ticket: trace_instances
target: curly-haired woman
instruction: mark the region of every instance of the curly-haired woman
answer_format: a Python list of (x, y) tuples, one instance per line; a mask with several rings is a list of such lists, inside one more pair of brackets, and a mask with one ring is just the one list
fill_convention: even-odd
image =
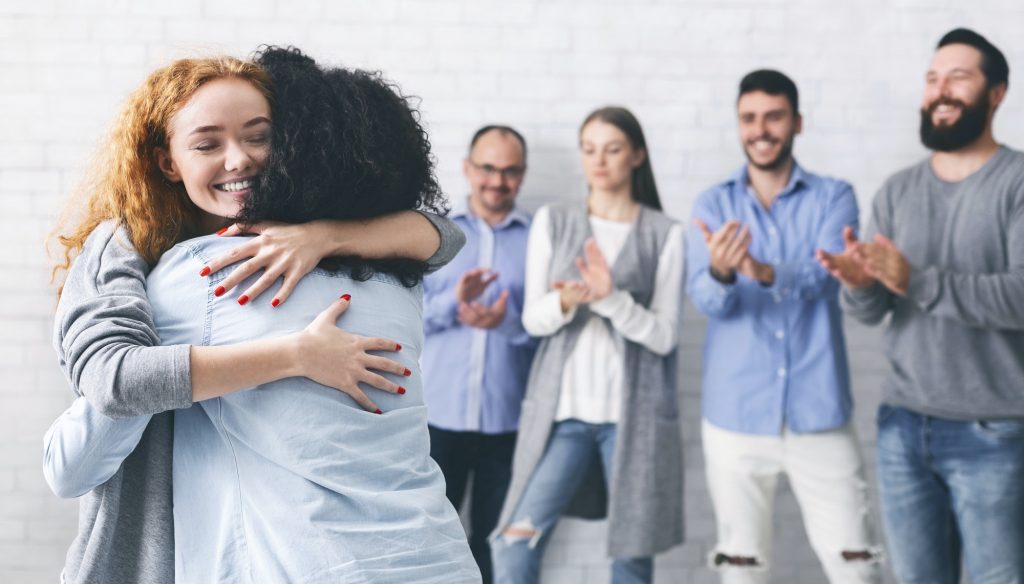
[[(71, 582), (169, 582), (175, 580), (171, 511), (172, 434), (176, 439), (175, 472), (190, 461), (214, 460), (228, 448), (232, 454), (220, 471), (244, 468), (243, 447), (281, 432), (269, 451), (252, 455), (269, 467), (252, 469), (247, 485), (286, 495), (306, 494), (295, 505), (257, 506), (234, 517), (216, 517), (232, 530), (178, 534), (179, 542), (204, 545), (227, 574), (212, 569), (178, 577), (178, 581), (337, 581), (338, 572), (317, 569), (326, 561), (338, 571), (357, 567), (330, 553), (343, 546), (329, 545), (331, 529), (322, 529), (329, 504), (315, 499), (328, 485), (288, 463), (314, 471), (338, 467), (337, 450), (311, 451), (343, 445), (305, 433), (324, 425), (348, 428), (347, 449), (362, 443), (384, 468), (400, 453), (403, 464), (414, 460), (416, 432), (392, 427), (400, 420), (414, 423), (416, 414), (396, 415), (403, 407), (417, 404), (415, 364), (419, 318), (416, 289), (380, 283), (389, 278), (412, 284), (424, 270), (422, 262), (375, 263), (354, 257), (405, 255), (421, 260), (437, 248), (437, 232), (419, 214), (380, 215), (420, 207), (438, 209), (443, 203), (428, 160), (429, 145), (409, 109), (404, 109), (407, 131), (395, 138), (414, 141), (412, 148), (395, 150), (377, 134), (358, 129), (379, 117), (349, 118), (324, 111), (318, 121), (332, 137), (331, 146), (290, 139), (312, 129), (310, 103), (335, 104), (345, 97), (326, 89), (301, 104), (302, 115), (289, 115), (296, 95), (286, 93), (293, 74), (304, 67), (306, 77), (316, 73), (289, 51), (269, 50), (260, 61), (279, 72), (269, 79), (261, 67), (231, 59), (182, 60), (154, 73), (130, 100), (109, 147), (108, 162), (96, 168), (105, 177), (91, 193), (87, 217), (64, 242), (70, 253), (82, 249), (67, 275), (57, 317), (57, 349), (72, 385), (84, 396), (51, 429), (47, 438), (47, 476), (60, 494), (76, 495), (95, 487), (82, 505), (80, 533), (69, 553), (64, 577)], [(271, 253), (266, 276), (256, 273), (268, 246), (250, 243), (232, 256), (233, 239), (211, 237), (180, 241), (228, 227), (238, 215), (248, 224), (258, 220), (332, 220), (306, 227), (335, 235), (315, 242), (294, 237), (297, 227), (273, 226), (279, 241), (299, 241), (284, 253)], [(448, 544), (448, 555), (426, 556), (457, 576), (473, 566), (453, 510), (440, 502), (419, 524), (424, 546)], [(216, 409), (219, 422), (231, 422), (229, 406), (256, 398), (283, 405), (282, 410), (234, 418), (235, 439), (225, 443), (188, 441), (203, 435), (192, 422)], [(309, 521), (314, 543), (275, 523), (283, 547), (268, 555), (260, 552), (267, 539), (254, 520), (284, 511), (280, 520)], [(421, 463), (409, 500), (444, 501), (443, 483), (435, 466)], [(202, 505), (199, 495), (239, 493), (217, 490), (199, 467), (179, 493)], [(334, 326), (350, 301), (376, 311), (368, 320), (355, 309), (342, 322), (349, 331), (392, 333), (399, 340), (356, 336)], [(285, 304), (285, 288), (327, 255), (344, 256), (332, 262), (338, 271), (313, 270)], [(277, 269), (288, 277), (271, 302), (248, 302), (273, 283)], [(391, 100), (364, 98), (364, 104), (393, 113), (406, 103), (390, 92)], [(249, 286), (236, 307), (218, 298), (238, 283)], [(214, 269), (247, 253), (258, 255), (226, 276)], [(372, 451), (367, 439), (382, 431), (392, 436), (388, 449)], [(264, 570), (287, 569), (301, 556), (305, 577)], [(296, 484), (285, 487), (269, 478), (293, 469)], [(177, 517), (200, 519), (180, 500), (175, 506)], [(443, 263), (459, 247), (458, 235), (451, 232)], [(276, 195), (276, 188), (292, 215), (266, 202)], [(396, 163), (412, 162), (411, 173), (395, 178)], [(388, 568), (393, 550), (380, 548), (380, 568)], [(168, 410), (187, 407), (202, 403), (178, 414), (177, 429)], [(364, 239), (334, 248), (335, 241), (351, 240), (353, 230)], [(359, 386), (384, 390), (371, 400)], [(149, 266), (163, 255), (162, 263), (146, 282)], [(394, 350), (395, 361), (367, 352)], [(347, 291), (346, 297), (317, 313), (331, 299)], [(299, 420), (289, 415), (315, 402)], [(384, 307), (379, 303), (388, 298), (404, 302)]]

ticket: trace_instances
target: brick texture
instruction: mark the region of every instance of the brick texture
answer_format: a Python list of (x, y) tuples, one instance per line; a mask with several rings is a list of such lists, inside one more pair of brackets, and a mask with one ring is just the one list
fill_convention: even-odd
[[(851, 180), (864, 210), (884, 177), (924, 155), (915, 133), (924, 69), (940, 34), (958, 25), (975, 27), (1003, 49), (1014, 67), (1024, 66), (1024, 44), (1018, 32), (1024, 9), (1020, 0), (866, 0), (858, 3), (821, 0), (619, 0), (378, 0), (374, 1), (180, 0), (173, 2), (0, 0), (0, 320), (0, 582), (55, 583), (76, 522), (75, 503), (54, 498), (40, 477), (40, 436), (71, 399), (49, 345), (54, 301), (44, 240), (94, 147), (125, 96), (151, 69), (176, 57), (224, 52), (244, 57), (261, 43), (295, 44), (325, 62), (380, 69), (422, 100), (443, 186), (455, 200), (465, 195), (460, 163), (469, 134), (483, 123), (507, 123), (520, 128), (531, 144), (530, 171), (521, 196), (525, 207), (583, 196), (582, 174), (575, 150), (578, 124), (590, 109), (613, 102), (631, 107), (645, 126), (656, 173), (668, 213), (684, 221), (697, 194), (742, 162), (734, 125), (734, 91), (742, 73), (767, 65), (791, 73), (800, 87), (806, 124), (795, 150), (806, 168)], [(657, 582), (715, 582), (703, 562), (714, 541), (714, 523), (704, 481), (699, 441), (700, 355), (704, 322), (690, 306), (683, 322), (681, 399), (684, 407), (688, 543), (657, 558)], [(607, 581), (607, 561), (603, 556), (604, 524), (565, 520), (557, 529), (544, 564), (544, 581), (570, 584)], [(873, 414), (886, 364), (879, 348), (879, 330), (850, 325), (848, 329), (858, 407), (856, 418), (866, 458), (872, 462)], [(791, 492), (783, 484), (777, 506), (774, 582), (795, 584), (825, 581), (808, 545)], [(1024, 93), (1012, 88), (997, 118), (996, 136), (1014, 146), (1024, 131)]]

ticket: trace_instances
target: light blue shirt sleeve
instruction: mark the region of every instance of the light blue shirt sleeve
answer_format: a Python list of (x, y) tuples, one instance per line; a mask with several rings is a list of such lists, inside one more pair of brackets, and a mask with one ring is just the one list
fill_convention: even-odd
[(114, 419), (103, 415), (83, 397), (79, 397), (51, 426), (44, 436), (43, 465), (45, 478), (51, 489), (56, 495), (66, 498), (78, 497), (101, 485), (117, 472), (123, 462), (138, 444), (150, 420), (151, 415)]
[[(728, 315), (737, 305), (737, 286), (720, 282), (711, 276), (709, 252), (701, 230), (692, 221), (687, 230), (686, 254), (687, 286), (691, 299), (696, 307), (707, 316), (720, 318)], [(712, 232), (717, 231), (726, 220), (713, 202), (718, 190), (714, 189), (702, 194), (698, 199), (692, 213), (693, 220), (699, 219), (705, 223)]]
[[(773, 264), (775, 278), (771, 285), (762, 287), (765, 292), (785, 300), (800, 300), (809, 301), (833, 296), (839, 288), (839, 283), (827, 273), (814, 257), (807, 259), (797, 259)], [(822, 222), (815, 239), (815, 248), (831, 253), (840, 253), (844, 247), (842, 235), (843, 227), (850, 226), (857, 232), (859, 227), (859, 213), (855, 195), (851, 185), (843, 181), (834, 181), (832, 190), (826, 194), (827, 200)]]

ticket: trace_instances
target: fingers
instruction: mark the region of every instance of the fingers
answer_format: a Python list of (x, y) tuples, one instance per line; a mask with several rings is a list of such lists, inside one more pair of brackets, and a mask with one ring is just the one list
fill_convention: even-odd
[(880, 245), (890, 250), (897, 250), (895, 243), (887, 237), (881, 234), (875, 234), (874, 241)]
[(371, 400), (370, 400), (362, 390), (357, 387), (352, 389), (345, 389), (339, 390), (351, 397), (358, 405), (368, 412), (380, 414), (383, 413), (378, 406)]
[(242, 231), (239, 224), (235, 223), (217, 232), (217, 235), (227, 237), (239, 235)]
[(361, 381), (375, 388), (395, 394), (404, 394), (406, 390), (399, 385), (378, 374), (367, 371), (362, 377)]
[(509, 291), (506, 289), (501, 292), (498, 298), (491, 306), (488, 310), (492, 312), (500, 311), (501, 313), (505, 312), (507, 308), (507, 304), (509, 297)]
[(585, 244), (585, 253), (588, 264), (596, 267), (602, 269), (606, 267), (607, 263), (599, 247), (593, 238), (588, 238)]
[(219, 271), (226, 267), (244, 259), (255, 257), (260, 245), (254, 240), (251, 240), (237, 246), (228, 252), (216, 258), (204, 267), (200, 273), (201, 276), (206, 276)]
[(383, 338), (369, 337), (360, 337), (361, 348), (365, 351), (385, 351), (392, 352), (401, 350), (401, 345), (393, 340)]
[(342, 316), (349, 306), (351, 301), (351, 296), (348, 294), (344, 294), (333, 302), (314, 319), (314, 322), (328, 322), (336, 325), (336, 321)]
[(734, 239), (736, 232), (739, 227), (739, 221), (733, 220), (727, 222), (716, 232), (712, 234), (710, 245), (717, 246), (724, 242)]
[[(274, 283), (281, 275), (277, 270), (268, 270), (262, 276), (239, 297), (239, 303), (244, 304), (255, 299)], [(272, 306), (277, 307), (281, 301), (279, 293), (272, 301)], [(285, 275), (286, 280), (290, 277)], [(245, 300), (243, 303), (243, 297)]]
[(499, 274), (495, 271), (491, 271), (487, 277), (482, 279), (480, 283), (482, 288), (484, 289), (492, 283), (497, 279)]
[(845, 247), (847, 249), (854, 247), (858, 244), (858, 241), (851, 226), (844, 226), (842, 234)]
[[(267, 221), (263, 222), (260, 222), (249, 225), (237, 224), (240, 233), (245, 234), (262, 234), (267, 229), (283, 223), (278, 222)], [(227, 236), (227, 233), (223, 234)]]
[(379, 356), (371, 355), (366, 355), (364, 362), (367, 368), (393, 374), (397, 376), (406, 377), (411, 376), (411, 371), (404, 365), (394, 360)]
[(281, 287), (271, 302), (272, 306), (275, 307), (283, 303), (287, 300), (294, 289), (302, 278), (300, 275), (290, 274), (286, 273)]
[(713, 234), (707, 225), (702, 220), (698, 219), (694, 219), (694, 224), (701, 230), (705, 243), (708, 243), (711, 239)]
[[(215, 293), (218, 297), (230, 291), (254, 273), (266, 267), (263, 263), (254, 259), (250, 259), (242, 264), (225, 278), (221, 282)], [(251, 295), (243, 301), (240, 296), (240, 303), (245, 304), (250, 298), (256, 297)], [(277, 279), (275, 274), (274, 279)]]

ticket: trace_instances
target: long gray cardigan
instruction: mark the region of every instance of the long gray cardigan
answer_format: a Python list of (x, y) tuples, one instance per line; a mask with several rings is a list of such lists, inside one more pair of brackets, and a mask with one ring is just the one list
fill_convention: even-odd
[[(585, 480), (565, 514), (592, 519), (609, 518), (607, 550), (610, 557), (627, 558), (651, 556), (683, 541), (683, 465), (677, 394), (677, 367), (676, 350), (665, 356), (656, 355), (639, 344), (620, 338), (625, 347), (624, 384), (609, 495), (596, 457)], [(514, 515), (526, 488), (545, 451), (557, 411), (563, 368), (591, 312), (581, 305), (572, 321), (553, 335), (542, 340), (532, 366), (523, 405), (511, 483), (494, 538), (514, 520)], [(658, 261), (673, 221), (659, 212), (642, 206), (639, 216), (611, 270), (615, 289), (628, 291), (636, 302), (648, 308), (652, 297)], [(583, 254), (583, 243), (592, 235), (585, 206), (578, 204), (551, 206), (550, 211), (550, 234), (553, 251), (547, 282), (563, 279), (580, 279), (574, 260)]]

